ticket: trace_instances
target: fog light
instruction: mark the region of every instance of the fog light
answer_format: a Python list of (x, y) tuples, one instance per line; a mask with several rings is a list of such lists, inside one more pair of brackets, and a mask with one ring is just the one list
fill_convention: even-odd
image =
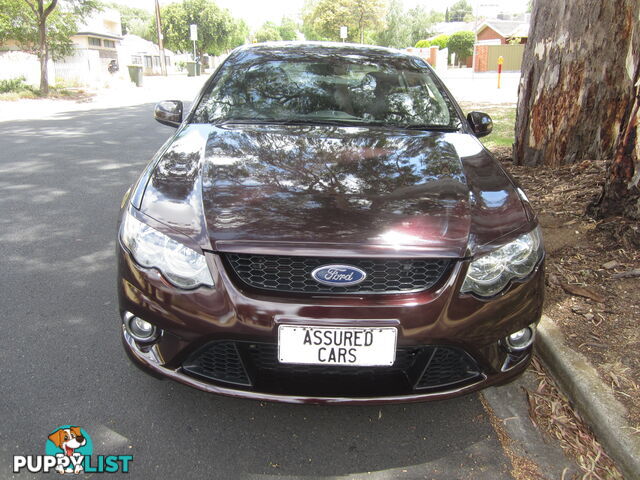
[(128, 334), (135, 340), (141, 342), (146, 342), (146, 343), (154, 341), (158, 336), (158, 329), (152, 324), (144, 320), (129, 313), (126, 313), (124, 319), (124, 324)]
[(506, 347), (509, 351), (521, 351), (526, 349), (531, 346), (534, 340), (535, 336), (535, 324), (531, 325), (513, 333), (504, 338), (504, 343)]

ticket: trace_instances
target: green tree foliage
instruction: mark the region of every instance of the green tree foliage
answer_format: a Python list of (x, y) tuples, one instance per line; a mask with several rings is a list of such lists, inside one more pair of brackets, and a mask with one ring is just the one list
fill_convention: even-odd
[(261, 28), (256, 33), (255, 37), (257, 42), (279, 41), (283, 39), (282, 38), (278, 25), (272, 22), (265, 22)]
[(444, 34), (442, 34), (430, 40), (430, 46), (437, 46), (441, 49), (448, 48), (449, 36)]
[(301, 12), (302, 22), (301, 32), (306, 40), (325, 40), (319, 33), (315, 31), (313, 20), (313, 13), (319, 0), (305, 0), (304, 5)]
[(385, 28), (379, 31), (375, 36), (375, 40), (376, 44), (389, 47), (400, 48), (404, 48), (411, 44), (411, 27), (407, 13), (404, 10), (402, 0), (391, 0), (387, 14), (385, 18)]
[(353, 12), (354, 20), (360, 40), (360, 43), (365, 43), (365, 32), (368, 30), (374, 32), (384, 26), (383, 18), (387, 7), (385, 0), (349, 0), (349, 2), (354, 8)]
[(273, 22), (265, 22), (255, 35), (255, 39), (257, 42), (278, 41), (282, 40), (289, 41), (296, 40), (298, 37), (299, 28), (297, 23), (289, 17), (283, 17), (279, 26)]
[[(192, 52), (193, 45), (190, 36), (189, 26), (194, 23), (198, 28), (198, 39), (196, 43), (197, 55), (205, 53), (218, 55), (245, 42), (243, 32), (247, 32), (246, 25), (233, 18), (229, 11), (221, 8), (214, 2), (210, 0), (186, 0), (182, 3), (173, 3), (161, 8), (162, 25), (164, 38), (164, 45), (171, 50), (182, 52)], [(155, 22), (151, 24), (151, 38), (157, 38)]]
[(70, 37), (78, 32), (78, 26), (86, 17), (99, 8), (96, 0), (0, 0), (0, 44), (10, 40), (15, 41), (23, 50), (36, 54), (40, 60), (41, 70), (40, 90), (43, 95), (48, 95), (49, 88), (47, 80), (47, 63), (49, 58), (58, 59), (70, 54), (74, 50)]
[[(46, 38), (48, 55), (56, 61), (73, 52), (73, 44), (69, 37), (78, 32), (78, 25), (92, 13), (100, 8), (97, 1), (59, 1), (45, 20)], [(39, 43), (39, 25), (37, 12), (34, 12), (25, 0), (0, 0), (0, 43), (6, 40), (14, 40), (24, 50), (40, 56), (43, 50)]]
[(372, 40), (375, 33), (384, 27), (384, 19), (386, 12), (386, 0), (311, 0), (306, 3), (303, 12), (303, 32), (308, 40), (327, 40), (340, 41), (340, 26), (348, 26), (348, 41), (363, 43), (367, 40)]
[(408, 45), (413, 45), (418, 41), (429, 37), (433, 35), (433, 25), (444, 20), (444, 15), (440, 12), (432, 10), (428, 12), (424, 6), (418, 6), (411, 9), (407, 13), (407, 22), (410, 27), (410, 35)]
[(442, 13), (433, 11), (428, 11), (421, 5), (405, 11), (403, 7), (402, 0), (391, 0), (388, 12), (385, 19), (385, 28), (377, 33), (375, 37), (376, 43), (380, 45), (398, 48), (404, 48), (413, 45), (420, 40), (431, 36), (433, 25), (443, 20), (444, 17)]
[(150, 39), (150, 30), (149, 32), (151, 23), (155, 21), (153, 15), (146, 10), (125, 5), (113, 2), (108, 7), (115, 9), (120, 13), (121, 18), (122, 34), (131, 34)]
[(469, 21), (473, 18), (473, 13), (472, 6), (465, 0), (459, 0), (454, 4), (452, 5), (450, 9), (448, 9), (448, 17), (447, 22), (456, 22)]
[(280, 25), (278, 28), (279, 33), (282, 40), (289, 41), (295, 40), (298, 38), (298, 34), (299, 28), (297, 23), (292, 19), (287, 17), (283, 17)]
[(447, 48), (449, 36), (442, 34), (430, 40), (422, 40), (418, 41), (415, 45), (416, 48), (426, 48), (432, 46), (437, 46), (441, 49)]
[(465, 59), (473, 54), (473, 47), (475, 40), (475, 34), (470, 31), (461, 31), (453, 34), (449, 37), (447, 45), (450, 53), (456, 53), (456, 61), (459, 63), (461, 59)]
[(246, 22), (242, 19), (234, 19), (233, 30), (229, 40), (229, 48), (234, 48), (241, 45), (246, 44), (249, 37), (249, 28)]

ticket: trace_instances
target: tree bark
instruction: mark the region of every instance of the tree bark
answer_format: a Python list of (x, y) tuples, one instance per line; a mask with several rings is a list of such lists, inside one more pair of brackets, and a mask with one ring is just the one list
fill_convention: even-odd
[[(608, 163), (606, 180), (600, 197), (588, 207), (588, 213), (599, 218), (604, 218), (614, 216), (623, 216), (635, 220), (640, 220), (640, 147), (638, 143), (640, 136), (640, 49), (636, 48), (633, 53), (634, 71), (633, 77), (635, 84), (634, 96), (632, 105), (624, 114), (613, 159)], [(633, 243), (640, 247), (640, 229), (637, 228), (631, 232)], [(637, 24), (634, 34), (637, 48), (640, 43), (640, 29)]]
[(640, 2), (635, 0), (538, 0), (534, 3), (529, 36), (525, 50), (519, 89), (514, 150), (514, 159), (517, 164), (558, 166), (588, 159), (611, 159), (614, 155), (618, 138), (630, 114), (634, 97), (634, 65), (638, 56), (638, 35), (633, 33), (639, 29)]
[(41, 20), (38, 26), (39, 30), (40, 72), (40, 94), (47, 97), (49, 93), (48, 74), (48, 47), (46, 39), (46, 25), (44, 20)]
[(40, 93), (44, 96), (48, 96), (49, 92), (48, 75), (48, 61), (49, 57), (46, 23), (48, 17), (53, 11), (56, 8), (58, 0), (52, 0), (50, 4), (45, 8), (44, 5), (44, 0), (37, 0), (37, 7), (29, 0), (25, 0), (35, 14), (38, 25), (39, 41), (40, 77)]

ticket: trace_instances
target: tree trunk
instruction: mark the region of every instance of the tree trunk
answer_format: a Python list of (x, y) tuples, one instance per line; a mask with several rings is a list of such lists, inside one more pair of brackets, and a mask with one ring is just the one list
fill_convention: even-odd
[(519, 89), (514, 150), (514, 159), (517, 164), (558, 166), (588, 159), (613, 159), (618, 137), (631, 111), (634, 95), (633, 65), (638, 56), (638, 36), (640, 5), (639, 0), (538, 0), (534, 3), (529, 36), (525, 49)]
[(39, 39), (40, 61), (40, 91), (42, 96), (48, 96), (49, 92), (48, 75), (48, 47), (46, 39), (46, 26), (45, 21), (47, 20), (43, 18), (39, 23)]
[[(635, 41), (635, 48), (633, 52), (633, 78), (635, 86), (633, 102), (630, 108), (624, 112), (613, 160), (608, 163), (607, 176), (601, 195), (588, 209), (588, 213), (600, 218), (615, 216), (622, 216), (636, 220), (640, 220), (640, 147), (638, 143), (640, 136), (640, 25), (636, 25), (634, 33)], [(640, 247), (640, 231), (636, 228), (633, 232), (629, 232), (633, 238), (633, 242)]]
[(49, 57), (48, 46), (46, 22), (48, 17), (53, 11), (56, 8), (58, 0), (52, 0), (48, 6), (44, 6), (44, 0), (37, 0), (37, 6), (28, 0), (25, 0), (34, 13), (38, 23), (39, 43), (39, 47), (40, 69), (41, 73), (40, 78), (40, 91), (43, 96), (47, 96), (49, 92), (48, 77), (48, 61)]

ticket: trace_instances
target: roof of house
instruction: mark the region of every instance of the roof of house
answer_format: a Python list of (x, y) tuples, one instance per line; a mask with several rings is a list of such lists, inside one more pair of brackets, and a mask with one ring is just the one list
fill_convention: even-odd
[(475, 26), (475, 22), (439, 22), (441, 23), (434, 24), (431, 30), (436, 34), (435, 36), (442, 34), (449, 35), (461, 31), (474, 31)]
[(504, 38), (513, 37), (528, 37), (529, 23), (521, 21), (503, 20), (492, 19), (490, 20), (485, 20), (476, 30), (477, 34), (487, 27), (495, 31)]
[[(159, 49), (158, 45), (133, 34), (128, 34), (123, 37), (121, 44), (121, 47), (126, 50), (129, 50), (131, 54), (152, 54), (159, 55)], [(175, 55), (174, 53), (166, 48), (164, 48), (165, 54)]]

